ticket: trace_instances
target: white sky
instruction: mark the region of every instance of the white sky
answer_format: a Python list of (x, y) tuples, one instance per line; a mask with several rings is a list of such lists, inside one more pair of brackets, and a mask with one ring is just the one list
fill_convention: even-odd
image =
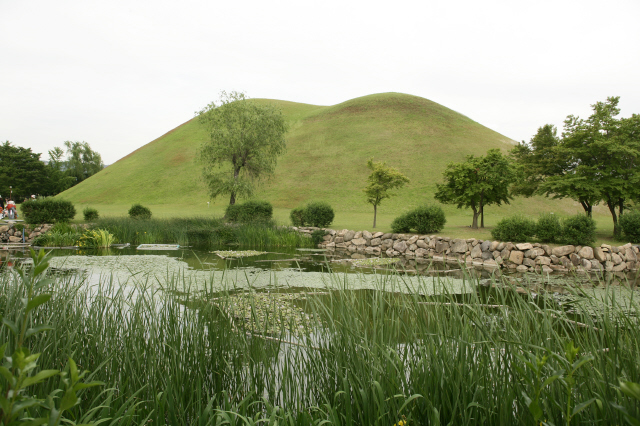
[(328, 106), (367, 94), (394, 91), (425, 97), (459, 112), (515, 140), (529, 140), (539, 126), (549, 122), (560, 126), (568, 113), (588, 117), (591, 104), (611, 96), (621, 96), (622, 117), (640, 112), (640, 0), (504, 1), (487, 0), (409, 1), (250, 1), (158, 0), (150, 1), (0, 0), (0, 139), (44, 153), (67, 140), (87, 141), (110, 164), (187, 120), (224, 90), (243, 90), (251, 97), (280, 99)]

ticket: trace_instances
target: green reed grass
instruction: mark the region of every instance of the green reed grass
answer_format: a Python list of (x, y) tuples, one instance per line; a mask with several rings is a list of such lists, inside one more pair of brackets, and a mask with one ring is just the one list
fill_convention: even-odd
[[(557, 424), (624, 424), (618, 405), (638, 417), (640, 404), (618, 391), (619, 379), (640, 381), (640, 335), (637, 331), (638, 300), (617, 300), (615, 292), (607, 293), (606, 305), (577, 291), (570, 315), (551, 298), (518, 294), (506, 283), (494, 278), (495, 288), (463, 295), (445, 294), (429, 297), (402, 293), (403, 275), (379, 276), (379, 290), (349, 291), (350, 275), (327, 274), (332, 283), (323, 294), (309, 294), (300, 302), (311, 318), (304, 324), (292, 324), (284, 314), (272, 314), (271, 321), (281, 325), (279, 333), (266, 336), (239, 318), (232, 305), (233, 282), (229, 281), (229, 292), (179, 292), (157, 290), (146, 277), (135, 276), (135, 286), (120, 286), (104, 275), (97, 286), (90, 287), (77, 275), (54, 276), (53, 299), (34, 315), (34, 321), (46, 319), (54, 329), (29, 342), (32, 352), (43, 352), (38, 364), (61, 366), (69, 356), (117, 392), (101, 414), (113, 417), (134, 394), (139, 405), (127, 407), (133, 425), (149, 416), (152, 425), (275, 424), (393, 425), (404, 417), (409, 425), (436, 424), (468, 424), (537, 425), (526, 398), (536, 394), (536, 377), (562, 377), (540, 390), (541, 421)], [(598, 399), (571, 419), (567, 418), (567, 374), (570, 369), (564, 354), (569, 341), (580, 348), (580, 354), (593, 357), (576, 370), (569, 394), (571, 408), (594, 399)], [(18, 282), (9, 274), (0, 275), (0, 315), (11, 315), (21, 295)], [(89, 390), (74, 412), (80, 419), (99, 390)], [(545, 356), (547, 360), (537, 373), (529, 364)], [(52, 391), (44, 385), (34, 390), (40, 396)], [(304, 332), (293, 335), (286, 330), (302, 326)], [(0, 342), (7, 339), (6, 329), (1, 329)], [(470, 277), (468, 285), (477, 285)]]
[(238, 244), (247, 248), (284, 247), (309, 247), (313, 245), (309, 238), (303, 236), (285, 227), (279, 227), (273, 222), (261, 222), (233, 225), (227, 225), (220, 219), (210, 218), (156, 219), (104, 218), (93, 222), (93, 227), (107, 230), (116, 236), (119, 242), (135, 244), (177, 244), (208, 248), (218, 247), (229, 244)]

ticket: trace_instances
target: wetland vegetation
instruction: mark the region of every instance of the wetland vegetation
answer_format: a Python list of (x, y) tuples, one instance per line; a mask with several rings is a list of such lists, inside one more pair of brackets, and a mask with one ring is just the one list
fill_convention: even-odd
[[(166, 268), (164, 281), (158, 286), (158, 263), (141, 261), (136, 265), (131, 256), (106, 256), (104, 265), (81, 272), (70, 258), (59, 257), (47, 273), (49, 279), (30, 295), (15, 269), (0, 273), (0, 316), (14, 323), (20, 317), (23, 300), (50, 293), (52, 298), (25, 317), (29, 327), (46, 322), (53, 328), (24, 340), (31, 353), (41, 353), (37, 363), (40, 369), (62, 368), (72, 356), (80, 371), (89, 370), (88, 378), (105, 384), (80, 391), (77, 402), (64, 415), (75, 422), (111, 417), (114, 424), (200, 425), (309, 424), (371, 425), (416, 424), (624, 424), (640, 417), (640, 400), (633, 397), (640, 374), (637, 290), (617, 285), (580, 287), (564, 282), (564, 295), (545, 291), (545, 283), (527, 288), (525, 281), (506, 276), (484, 279), (462, 272), (463, 287), (454, 286), (452, 277), (438, 276), (416, 281), (410, 289), (411, 277), (401, 272), (366, 274), (323, 273), (325, 281), (307, 288), (305, 275), (295, 271), (281, 271), (301, 278), (295, 282), (235, 285), (240, 275), (250, 275), (250, 270), (210, 272), (203, 285), (195, 287), (183, 269)], [(28, 394), (45, 396), (62, 386), (56, 377), (30, 386)], [(9, 326), (0, 328), (0, 343), (14, 342)], [(26, 276), (44, 271), (36, 261), (35, 267), (25, 262)], [(47, 410), (36, 404), (27, 412), (36, 418)], [(214, 285), (218, 275), (225, 275), (226, 288)], [(364, 288), (357, 283), (367, 274), (372, 286)], [(85, 263), (97, 262), (97, 256), (84, 258)], [(438, 292), (427, 289), (439, 282)]]

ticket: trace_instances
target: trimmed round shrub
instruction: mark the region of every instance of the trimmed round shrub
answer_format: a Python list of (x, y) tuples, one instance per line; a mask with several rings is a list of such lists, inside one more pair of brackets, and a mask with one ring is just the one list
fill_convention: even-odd
[(424, 205), (401, 215), (395, 218), (391, 225), (391, 227), (394, 233), (406, 233), (412, 230), (420, 234), (438, 232), (442, 230), (446, 222), (445, 214), (441, 207), (433, 205)]
[(304, 218), (303, 220), (306, 225), (317, 227), (325, 227), (331, 224), (335, 216), (333, 209), (327, 202), (310, 202), (304, 209)]
[(545, 213), (539, 217), (536, 227), (535, 233), (539, 241), (546, 243), (554, 243), (561, 238), (562, 232), (562, 225), (559, 218), (552, 213)]
[(406, 233), (410, 232), (413, 224), (411, 212), (407, 212), (397, 217), (392, 221), (391, 226), (393, 233)]
[(135, 219), (150, 219), (152, 215), (150, 209), (140, 204), (135, 204), (129, 209), (128, 213), (130, 218)]
[(61, 200), (50, 198), (43, 198), (45, 199), (28, 200), (19, 205), (20, 209), (24, 215), (25, 221), (30, 224), (56, 223), (61, 222), (68, 222), (74, 218), (76, 213), (75, 206), (69, 201)]
[(226, 208), (225, 215), (226, 219), (231, 222), (235, 222), (244, 223), (256, 221), (262, 221), (260, 222), (271, 220), (273, 215), (273, 207), (269, 202), (263, 201), (245, 201), (247, 202), (231, 205)]
[(624, 235), (626, 239), (633, 243), (640, 243), (640, 210), (635, 210), (626, 213), (619, 217), (619, 224)]
[(563, 221), (562, 238), (562, 242), (565, 244), (580, 245), (584, 246), (593, 244), (596, 240), (595, 231), (596, 228), (595, 221), (591, 218), (584, 214), (579, 214), (567, 218)]
[(520, 215), (516, 215), (502, 219), (491, 231), (492, 238), (499, 241), (512, 242), (523, 242), (530, 241), (535, 234), (536, 230), (536, 223), (532, 220)]
[(99, 213), (96, 208), (86, 207), (83, 211), (84, 220), (86, 221), (90, 221), (99, 219)]
[(421, 234), (437, 232), (441, 231), (446, 223), (445, 214), (441, 207), (434, 205), (426, 205), (419, 207), (412, 211), (413, 219), (413, 224), (412, 228), (418, 233)]
[(290, 218), (293, 226), (298, 226), (296, 227), (305, 226), (304, 216), (305, 210), (304, 208), (300, 207), (291, 210), (290, 214)]

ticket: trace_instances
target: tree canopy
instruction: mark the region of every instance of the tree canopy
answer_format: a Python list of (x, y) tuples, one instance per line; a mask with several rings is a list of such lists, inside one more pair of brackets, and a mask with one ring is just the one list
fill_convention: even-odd
[(76, 178), (76, 184), (95, 174), (104, 168), (104, 164), (99, 153), (92, 150), (87, 142), (77, 142), (65, 141), (64, 145), (66, 148), (67, 159), (64, 165), (65, 171), (67, 175)]
[(284, 153), (286, 148), (285, 136), (288, 127), (280, 110), (270, 105), (264, 105), (250, 100), (242, 93), (234, 92), (228, 93), (222, 92), (218, 103), (213, 102), (197, 113), (201, 124), (205, 126), (209, 133), (209, 140), (203, 143), (199, 152), (199, 158), (203, 166), (203, 177), (208, 186), (211, 199), (226, 194), (230, 194), (230, 205), (235, 204), (237, 197), (251, 197), (254, 193), (256, 184), (274, 174), (278, 156)]
[(619, 235), (618, 216), (623, 214), (625, 203), (640, 196), (640, 121), (640, 116), (618, 119), (620, 111), (618, 107), (619, 97), (609, 97), (606, 102), (598, 102), (592, 106), (593, 113), (585, 120), (570, 114), (565, 121), (562, 136), (558, 138), (554, 127), (549, 125), (541, 127), (528, 145), (523, 142), (511, 152), (518, 164), (523, 180), (522, 184), (516, 186), (516, 191), (526, 196), (542, 194), (556, 198), (570, 198), (580, 203), (588, 216), (592, 214), (593, 206), (601, 202), (605, 203), (609, 209), (614, 223), (614, 234)]
[(10, 141), (5, 141), (0, 147), (0, 194), (6, 200), (13, 192), (13, 200), (19, 200), (30, 197), (33, 194), (40, 194), (47, 183), (48, 174), (45, 165), (40, 159), (41, 154), (32, 152), (31, 148), (25, 148), (12, 145)]
[(41, 154), (32, 152), (30, 148), (15, 146), (7, 140), (0, 147), (0, 195), (5, 194), (6, 198), (11, 193), (9, 189), (11, 185), (15, 200), (19, 201), (32, 195), (55, 195), (65, 190), (95, 173), (104, 167), (99, 154), (91, 150), (87, 142), (66, 142), (68, 159), (62, 159), (65, 153), (59, 146), (49, 151), (49, 160), (47, 164), (40, 160)]
[(484, 227), (484, 206), (493, 204), (500, 205), (504, 202), (508, 204), (511, 198), (509, 191), (509, 187), (515, 178), (515, 171), (508, 158), (497, 149), (490, 149), (485, 156), (477, 157), (469, 155), (464, 163), (449, 163), (443, 174), (445, 182), (441, 184), (437, 184), (436, 199), (445, 204), (456, 204), (458, 208), (471, 208), (473, 212), (472, 229), (478, 229), (478, 217), (481, 216), (481, 227)]
[(365, 194), (367, 202), (373, 205), (374, 209), (373, 229), (376, 227), (377, 208), (383, 200), (389, 198), (395, 194), (390, 191), (400, 188), (410, 181), (410, 180), (396, 169), (387, 165), (383, 162), (373, 162), (372, 157), (368, 162), (367, 167), (372, 171), (367, 180), (369, 184), (362, 190)]

